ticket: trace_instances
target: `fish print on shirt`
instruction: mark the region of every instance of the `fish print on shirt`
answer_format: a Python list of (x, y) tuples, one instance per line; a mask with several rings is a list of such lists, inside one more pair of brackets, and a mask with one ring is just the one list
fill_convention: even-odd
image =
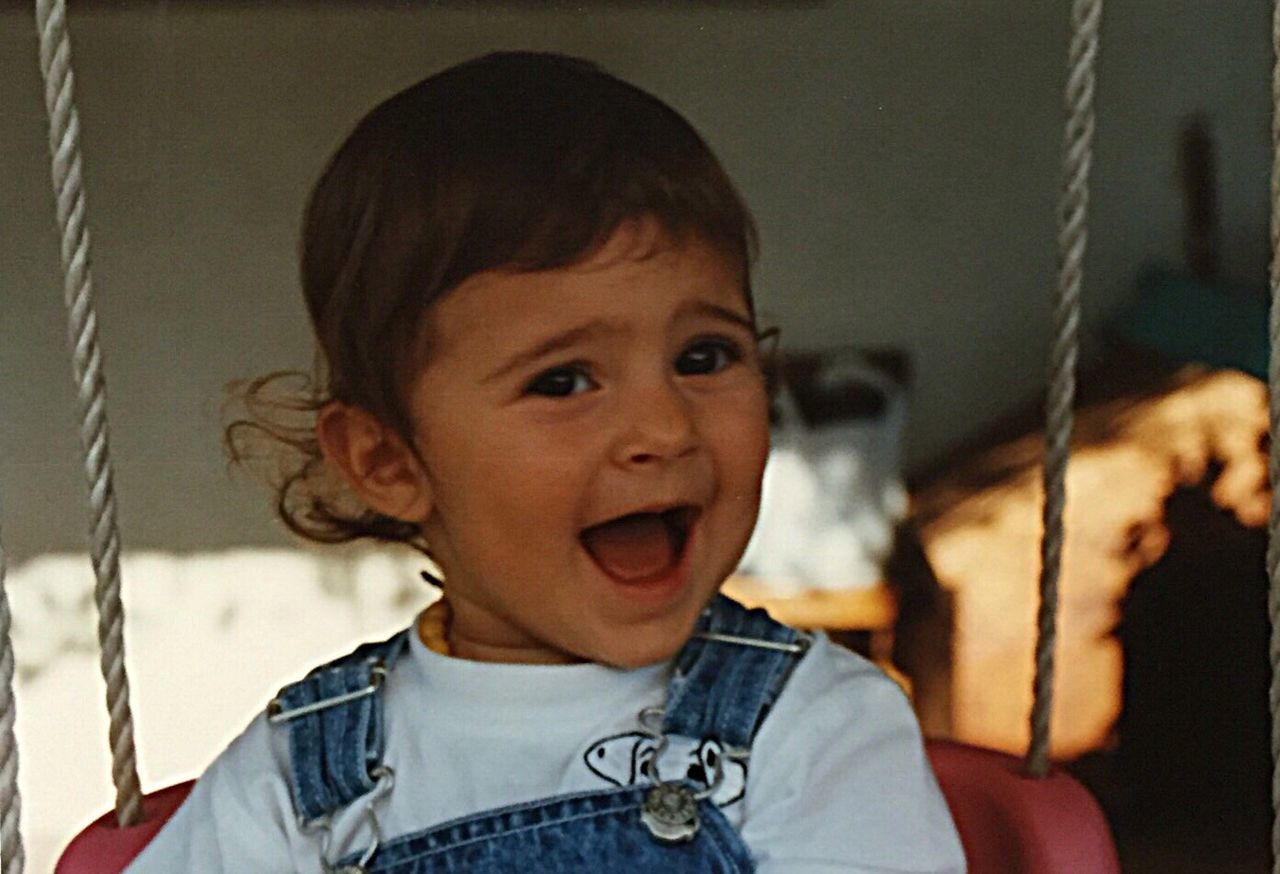
[[(682, 775), (700, 789), (708, 788), (715, 777), (717, 762), (723, 769), (722, 783), (710, 799), (719, 807), (724, 808), (740, 801), (745, 791), (747, 771), (746, 762), (725, 757), (720, 743), (716, 739), (705, 738), (699, 741), (679, 736), (669, 736), (667, 749), (657, 762), (659, 774), (663, 780), (677, 779)], [(592, 744), (583, 755), (584, 761), (591, 772), (609, 783), (620, 787), (648, 781), (645, 771), (646, 766), (653, 758), (657, 743), (653, 737), (642, 732), (631, 732), (604, 738)]]

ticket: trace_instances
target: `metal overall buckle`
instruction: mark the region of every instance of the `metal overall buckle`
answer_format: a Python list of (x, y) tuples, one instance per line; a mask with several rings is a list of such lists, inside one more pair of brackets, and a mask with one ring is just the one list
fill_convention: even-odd
[(328, 815), (313, 821), (299, 821), (300, 830), (306, 833), (319, 833), (321, 842), (320, 859), (324, 874), (367, 874), (367, 867), (379, 849), (383, 838), (376, 812), (375, 805), (388, 795), (394, 787), (395, 779), (394, 771), (386, 765), (381, 765), (370, 771), (370, 776), (375, 779), (376, 785), (365, 801), (365, 817), (372, 834), (372, 840), (359, 859), (354, 862), (339, 866), (330, 862), (333, 838), (331, 819)]
[[(665, 706), (647, 707), (638, 714), (641, 730), (656, 742), (652, 754), (641, 770), (654, 784), (646, 795), (641, 810), (641, 820), (654, 838), (662, 843), (679, 844), (694, 840), (700, 828), (698, 802), (714, 796), (724, 781), (724, 758), (742, 761), (749, 757), (749, 750), (723, 747), (723, 756), (716, 756), (713, 778), (705, 790), (695, 791), (682, 781), (663, 781), (659, 775), (658, 760), (668, 747), (668, 739), (662, 728)], [(813, 643), (811, 635), (801, 634), (795, 642), (781, 642), (713, 632), (700, 632), (693, 637), (713, 642), (752, 647), (803, 655)]]
[(661, 843), (672, 844), (686, 843), (694, 839), (700, 830), (701, 823), (698, 807), (699, 802), (711, 797), (720, 789), (724, 779), (723, 757), (741, 760), (748, 757), (749, 751), (724, 748), (724, 756), (716, 756), (713, 778), (704, 790), (695, 791), (681, 780), (663, 781), (660, 775), (658, 761), (668, 746), (668, 739), (661, 726), (665, 708), (660, 705), (639, 711), (638, 720), (642, 729), (655, 743), (651, 756), (643, 765), (642, 772), (653, 784), (646, 794), (641, 810), (641, 820), (652, 836)]

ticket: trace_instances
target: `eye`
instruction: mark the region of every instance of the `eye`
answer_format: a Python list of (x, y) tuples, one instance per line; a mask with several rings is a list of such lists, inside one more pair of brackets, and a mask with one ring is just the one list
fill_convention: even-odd
[(579, 365), (567, 365), (556, 367), (543, 372), (530, 381), (525, 388), (524, 394), (558, 398), (572, 396), (594, 388), (595, 384), (583, 367)]
[(675, 360), (675, 368), (678, 374), (688, 376), (714, 374), (743, 359), (742, 353), (738, 345), (727, 339), (717, 338), (696, 341), (684, 350)]

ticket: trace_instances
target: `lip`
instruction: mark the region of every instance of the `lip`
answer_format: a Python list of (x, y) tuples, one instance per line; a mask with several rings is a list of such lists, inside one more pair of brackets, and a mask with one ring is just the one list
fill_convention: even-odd
[(701, 508), (694, 505), (677, 503), (668, 503), (634, 511), (631, 513), (660, 513), (683, 507), (689, 508), (691, 514), (679, 560), (670, 568), (648, 577), (626, 580), (618, 578), (604, 569), (580, 542), (580, 547), (586, 559), (602, 578), (608, 581), (611, 590), (629, 600), (651, 605), (668, 601), (684, 590), (688, 582), (691, 557), (694, 551), (700, 530)]
[(647, 514), (661, 515), (673, 511), (684, 511), (690, 514), (690, 518), (695, 521), (703, 512), (702, 504), (694, 500), (676, 499), (635, 506), (601, 516), (594, 521), (584, 526), (580, 532), (627, 516)]

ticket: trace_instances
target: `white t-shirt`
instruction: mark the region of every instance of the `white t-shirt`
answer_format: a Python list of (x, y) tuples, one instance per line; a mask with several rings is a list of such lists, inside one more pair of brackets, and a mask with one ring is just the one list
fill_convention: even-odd
[[(749, 846), (761, 874), (830, 874), (856, 872), (964, 872), (963, 853), (946, 805), (925, 757), (917, 724), (903, 693), (872, 664), (818, 636), (761, 727), (746, 765), (729, 762), (715, 801)], [(409, 649), (391, 669), (384, 688), (386, 743), (384, 762), (396, 772), (393, 790), (374, 805), (381, 834), (388, 840), (457, 818), (526, 801), (640, 781), (638, 762), (649, 748), (636, 719), (641, 708), (662, 704), (670, 664), (625, 671), (592, 664), (553, 666), (481, 663), (435, 655), (411, 633)], [(270, 726), (261, 715), (213, 762), (174, 817), (127, 870), (131, 874), (286, 874), (322, 874), (322, 835), (300, 830), (290, 797), (287, 728)], [(329, 843), (330, 861), (368, 845), (371, 833), (364, 804), (357, 802), (334, 816)], [(658, 763), (663, 780), (680, 775), (705, 754), (706, 745), (674, 737)]]

